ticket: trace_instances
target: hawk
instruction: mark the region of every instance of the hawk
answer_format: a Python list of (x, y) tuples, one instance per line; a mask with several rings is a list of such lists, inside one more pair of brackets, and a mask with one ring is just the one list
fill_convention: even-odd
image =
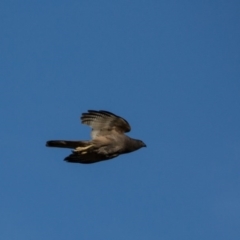
[(98, 111), (92, 110), (88, 110), (88, 112), (82, 114), (81, 118), (81, 122), (91, 127), (92, 129), (91, 134), (92, 140), (77, 141), (55, 140), (51, 140), (46, 142), (46, 146), (51, 147), (68, 148), (73, 149), (71, 154), (64, 159), (65, 161), (73, 163), (79, 163), (88, 164), (102, 161), (112, 159), (122, 154), (129, 153), (137, 150), (143, 147), (146, 147), (146, 144), (142, 140), (135, 139), (128, 137), (125, 133), (130, 131), (131, 129), (130, 125), (125, 119), (110, 112), (102, 110)]

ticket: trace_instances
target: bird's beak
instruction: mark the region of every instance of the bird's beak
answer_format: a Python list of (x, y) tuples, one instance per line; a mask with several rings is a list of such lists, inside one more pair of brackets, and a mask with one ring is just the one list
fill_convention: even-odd
[(144, 143), (143, 147), (147, 147), (148, 146)]

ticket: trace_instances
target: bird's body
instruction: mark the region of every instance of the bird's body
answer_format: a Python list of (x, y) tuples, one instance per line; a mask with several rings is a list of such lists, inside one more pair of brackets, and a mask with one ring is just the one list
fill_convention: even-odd
[(75, 163), (93, 163), (114, 158), (120, 155), (120, 154), (129, 153), (138, 149), (146, 146), (141, 140), (133, 139), (124, 134), (131, 130), (129, 123), (124, 119), (112, 113), (105, 111), (99, 111), (89, 110), (88, 113), (83, 113), (81, 119), (83, 124), (86, 124), (93, 128), (91, 134), (93, 140), (85, 141), (75, 141), (55, 140), (47, 141), (46, 146), (50, 147), (54, 147), (67, 148), (74, 149), (70, 155), (63, 160)]

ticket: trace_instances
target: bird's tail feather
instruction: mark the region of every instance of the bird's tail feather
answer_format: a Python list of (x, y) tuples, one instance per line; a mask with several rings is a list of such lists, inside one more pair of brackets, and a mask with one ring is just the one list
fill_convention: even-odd
[(46, 146), (51, 147), (67, 148), (74, 149), (78, 147), (85, 147), (89, 145), (89, 141), (74, 141), (58, 140), (51, 140), (46, 142)]

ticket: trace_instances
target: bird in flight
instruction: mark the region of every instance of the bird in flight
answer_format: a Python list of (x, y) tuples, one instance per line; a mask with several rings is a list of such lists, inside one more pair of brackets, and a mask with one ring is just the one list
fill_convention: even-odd
[(81, 163), (86, 164), (98, 162), (111, 159), (123, 154), (132, 152), (147, 146), (144, 142), (140, 140), (131, 138), (124, 134), (132, 129), (129, 124), (125, 119), (110, 112), (102, 110), (98, 111), (92, 110), (88, 110), (88, 112), (82, 114), (81, 118), (81, 122), (91, 127), (92, 128), (91, 135), (91, 140), (76, 141), (60, 140), (51, 140), (46, 142), (46, 146), (51, 147), (68, 148), (73, 149), (71, 154), (64, 159), (65, 161), (73, 163)]

